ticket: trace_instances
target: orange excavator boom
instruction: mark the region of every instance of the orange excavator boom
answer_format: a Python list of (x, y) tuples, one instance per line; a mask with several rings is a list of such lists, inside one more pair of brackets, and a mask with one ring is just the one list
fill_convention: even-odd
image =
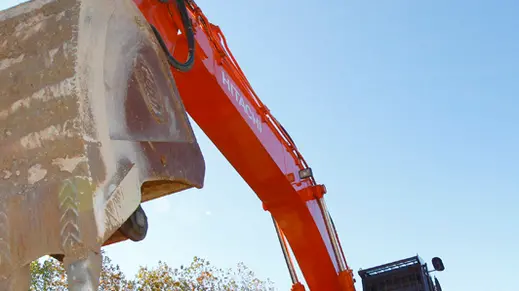
[[(180, 95), (188, 113), (254, 191), (263, 204), (264, 209), (272, 214), (287, 260), (295, 290), (301, 290), (302, 286), (295, 275), (285, 242), (286, 238), (310, 289), (327, 291), (342, 290), (355, 291), (352, 271), (347, 265), (337, 234), (324, 200), (325, 186), (317, 183), (310, 168), (288, 133), (258, 97), (233, 56), (219, 27), (211, 24), (194, 1), (133, 0), (137, 5), (152, 27), (168, 57)], [(187, 60), (184, 64), (176, 60)]]

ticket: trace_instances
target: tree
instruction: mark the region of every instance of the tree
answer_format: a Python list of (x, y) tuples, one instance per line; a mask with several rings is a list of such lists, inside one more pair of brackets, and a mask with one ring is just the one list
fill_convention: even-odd
[[(30, 291), (40, 291), (44, 290), (67, 291), (67, 276), (63, 264), (57, 260), (51, 257), (46, 257), (41, 260), (39, 260), (32, 262), (30, 267), (31, 271), (31, 280)], [(126, 280), (125, 276), (118, 265), (114, 265), (109, 257), (103, 252), (103, 261), (100, 279), (100, 290), (134, 290), (129, 288), (131, 281)]]
[(50, 257), (42, 261), (36, 261), (32, 262), (30, 266), (31, 274), (31, 280), (30, 291), (51, 290), (62, 291), (66, 290), (66, 280), (65, 271), (62, 264), (58, 261)]
[(230, 269), (225, 270), (212, 266), (208, 260), (195, 257), (188, 267), (180, 266), (180, 268), (173, 269), (163, 262), (159, 262), (157, 267), (149, 269), (145, 267), (140, 268), (135, 282), (136, 290), (141, 291), (163, 290), (184, 291), (190, 290), (199, 291), (219, 290), (226, 291), (274, 290), (271, 280), (263, 281), (255, 278), (255, 274), (248, 268), (243, 263), (239, 263), (236, 270)]
[[(264, 281), (256, 278), (254, 272), (242, 263), (238, 264), (236, 269), (221, 269), (211, 265), (209, 261), (201, 258), (195, 257), (188, 267), (182, 266), (173, 269), (164, 262), (159, 261), (157, 266), (151, 268), (145, 267), (140, 267), (136, 276), (132, 280), (128, 280), (118, 266), (112, 262), (110, 258), (103, 253), (103, 264), (99, 290), (142, 291), (168, 290), (177, 291), (207, 291), (211, 290), (234, 291), (243, 291), (256, 290), (261, 291), (274, 290), (273, 283), (269, 280)], [(33, 262), (31, 266), (31, 286), (30, 291), (52, 290), (61, 291), (67, 290), (67, 280), (63, 264), (51, 257), (47, 257), (42, 260)]]

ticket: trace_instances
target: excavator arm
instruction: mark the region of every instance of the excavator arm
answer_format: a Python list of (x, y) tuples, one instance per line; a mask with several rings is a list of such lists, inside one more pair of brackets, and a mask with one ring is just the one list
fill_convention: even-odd
[(331, 291), (336, 290), (355, 290), (352, 271), (347, 265), (336, 230), (326, 207), (324, 196), (326, 188), (316, 182), (311, 170), (288, 133), (258, 97), (233, 56), (219, 27), (211, 24), (193, 0), (134, 0), (152, 28), (167, 56), (182, 100), (188, 113), (252, 189), (262, 202), (265, 210), (271, 213), (285, 254), (295, 290), (304, 289), (298, 280), (286, 246), (287, 241), (311, 290)]
[(187, 116), (194, 120), (262, 201), (263, 208), (271, 214), (290, 273), (294, 290), (304, 290), (290, 255), (294, 256), (310, 290), (325, 291), (355, 291), (352, 271), (348, 266), (324, 198), (327, 188), (316, 182), (311, 169), (287, 132), (256, 94), (232, 54), (220, 29), (211, 23), (193, 0), (33, 0), (0, 12), (0, 157), (0, 290), (28, 290), (30, 262), (46, 254), (63, 261), (67, 273), (70, 290), (96, 290), (98, 285), (102, 246), (128, 239), (139, 241), (146, 235), (147, 223), (141, 203), (190, 188), (202, 188), (205, 171), (203, 158)]

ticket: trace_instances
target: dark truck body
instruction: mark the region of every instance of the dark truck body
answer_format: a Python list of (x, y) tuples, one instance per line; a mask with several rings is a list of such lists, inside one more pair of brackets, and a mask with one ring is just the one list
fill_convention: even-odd
[(418, 256), (412, 257), (382, 265), (359, 271), (358, 273), (362, 280), (363, 291), (441, 291), (439, 285), (435, 288), (426, 263)]

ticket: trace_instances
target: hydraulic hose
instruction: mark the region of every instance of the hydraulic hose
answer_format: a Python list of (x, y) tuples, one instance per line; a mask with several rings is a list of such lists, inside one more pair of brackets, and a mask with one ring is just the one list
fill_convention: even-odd
[[(169, 51), (163, 39), (157, 29), (152, 24), (151, 27), (160, 45), (166, 54), (167, 59), (169, 64), (178, 70), (183, 72), (187, 72), (193, 68), (195, 57), (195, 42), (194, 33), (191, 21), (189, 17), (186, 5), (185, 0), (175, 0), (177, 5), (176, 5), (181, 17), (182, 23), (186, 34), (188, 46), (188, 54), (187, 59), (184, 64), (180, 62), (173, 57)], [(165, 3), (169, 3), (169, 0), (159, 0), (160, 2)]]

